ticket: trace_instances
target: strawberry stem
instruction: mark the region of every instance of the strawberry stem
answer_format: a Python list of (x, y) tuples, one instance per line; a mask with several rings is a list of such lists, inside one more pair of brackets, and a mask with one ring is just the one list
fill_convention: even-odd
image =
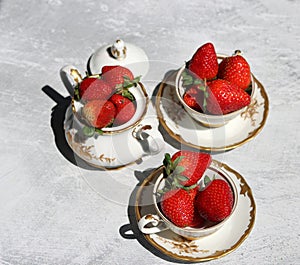
[(190, 186), (182, 186), (181, 184), (182, 187), (181, 188), (187, 191), (191, 190), (198, 186), (198, 184), (194, 184)]
[(103, 130), (99, 129), (100, 128), (95, 128), (95, 132), (96, 132), (101, 135), (103, 134)]
[(186, 68), (182, 73), (182, 85), (183, 87), (187, 87), (192, 85), (196, 85), (197, 89), (198, 89), (204, 93), (203, 102), (202, 106), (201, 107), (204, 113), (206, 111), (207, 103), (207, 99), (209, 96), (209, 94), (207, 90), (208, 86), (207, 87), (207, 82), (206, 78), (203, 80), (194, 77), (194, 76), (187, 72)]
[(117, 95), (118, 94), (123, 94), (121, 95), (131, 100), (132, 101), (134, 101), (134, 97), (133, 96), (129, 91), (128, 89), (131, 87), (136, 86), (140, 81), (141, 76), (138, 76), (131, 80), (128, 76), (124, 75), (123, 77), (124, 81), (123, 84), (119, 84), (115, 86)]
[(191, 76), (188, 72), (187, 74), (187, 72), (185, 69), (182, 73), (182, 83), (183, 81), (182, 85), (185, 87), (192, 85), (194, 81), (193, 80), (192, 74)]
[(173, 162), (169, 153), (166, 153), (163, 161), (166, 183), (164, 190), (167, 191), (167, 190), (179, 188), (187, 190), (187, 191), (192, 189), (196, 187), (197, 185), (198, 184), (194, 184), (190, 186), (185, 186), (181, 184), (189, 180), (189, 178), (181, 174), (185, 171), (185, 167), (179, 165), (180, 161), (182, 161), (183, 158), (184, 160), (184, 156), (178, 156)]
[(129, 88), (133, 86), (136, 86), (140, 80), (141, 76), (139, 76), (135, 77), (132, 81), (128, 76), (123, 76), (124, 81), (122, 86), (124, 87), (122, 88)]

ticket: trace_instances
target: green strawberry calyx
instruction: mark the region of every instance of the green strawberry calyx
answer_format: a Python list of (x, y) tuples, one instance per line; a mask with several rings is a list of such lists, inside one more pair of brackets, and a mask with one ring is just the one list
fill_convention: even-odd
[(134, 86), (138, 86), (136, 85), (140, 82), (141, 76), (138, 76), (131, 80), (127, 75), (123, 76), (124, 82), (121, 84), (116, 85), (116, 93), (119, 94), (120, 94), (125, 97), (132, 101), (134, 101), (134, 99), (133, 95), (129, 92), (129, 88), (130, 88)]
[(127, 89), (134, 86), (138, 86), (136, 85), (140, 82), (141, 76), (138, 76), (133, 79), (130, 79), (128, 76), (124, 75), (123, 78), (123, 83), (119, 84), (116, 85), (116, 89), (118, 90), (119, 89)]
[(203, 181), (200, 186), (199, 190), (202, 191), (208, 187), (211, 183), (212, 181), (216, 179), (216, 176), (215, 175), (211, 177), (210, 177), (207, 175), (205, 175)]
[(203, 101), (201, 107), (204, 112), (206, 111), (207, 103), (207, 98), (209, 97), (208, 88), (206, 81), (206, 79), (202, 80), (198, 78), (196, 78), (186, 70), (182, 72), (182, 86), (186, 88), (192, 86), (196, 86), (197, 88), (198, 89), (204, 93)]
[(166, 177), (165, 178), (166, 184), (162, 192), (166, 192), (167, 190), (179, 188), (189, 191), (188, 190), (194, 189), (198, 185), (196, 184), (189, 186), (185, 186), (180, 183), (187, 181), (189, 178), (181, 174), (186, 170), (183, 166), (179, 166), (180, 160), (181, 162), (184, 157), (185, 156), (178, 156), (173, 162), (169, 153), (166, 153), (163, 161), (164, 169)]
[(186, 70), (182, 72), (182, 85), (185, 87), (189, 86), (194, 84), (194, 79), (192, 75), (190, 75)]

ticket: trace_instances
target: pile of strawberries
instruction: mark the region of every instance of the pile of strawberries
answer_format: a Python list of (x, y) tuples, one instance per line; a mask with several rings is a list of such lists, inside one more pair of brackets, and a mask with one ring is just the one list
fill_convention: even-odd
[(159, 201), (159, 206), (166, 217), (174, 224), (179, 227), (189, 227), (198, 228), (210, 226), (223, 220), (231, 214), (234, 200), (232, 189), (226, 181), (222, 179), (214, 179), (210, 180), (209, 177), (205, 176), (204, 185), (199, 186), (199, 181), (203, 176), (205, 171), (210, 165), (212, 160), (210, 155), (205, 153), (201, 153), (185, 150), (177, 151), (171, 158), (170, 154), (166, 154), (164, 161), (164, 170), (166, 186), (163, 189), (158, 191)]
[(209, 114), (218, 115), (227, 114), (238, 110), (250, 104), (251, 98), (248, 93), (251, 89), (251, 73), (249, 64), (241, 55), (241, 51), (236, 51), (234, 55), (224, 58), (219, 64), (213, 43), (207, 43), (198, 48), (198, 49), (187, 64), (186, 70), (182, 73), (183, 79), (183, 85), (186, 89), (184, 94), (183, 99), (188, 106), (197, 111)]
[(83, 118), (87, 121), (89, 125), (101, 131), (102, 128), (112, 126), (118, 126), (125, 123), (131, 119), (135, 113), (136, 109), (134, 96), (130, 93), (128, 89), (133, 86), (136, 86), (140, 79), (140, 77), (134, 78), (133, 73), (127, 68), (120, 66), (104, 66), (101, 71), (101, 75), (97, 76), (88, 76), (82, 80), (82, 82), (75, 88), (75, 98), (83, 103), (82, 114)]

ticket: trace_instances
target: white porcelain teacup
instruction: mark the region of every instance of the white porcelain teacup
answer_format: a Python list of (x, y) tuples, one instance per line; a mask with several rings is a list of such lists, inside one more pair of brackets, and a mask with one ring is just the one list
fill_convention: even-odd
[(140, 83), (133, 87), (129, 88), (129, 92), (134, 96), (135, 100), (136, 110), (134, 116), (127, 122), (121, 125), (101, 129), (101, 133), (93, 132), (88, 138), (85, 131), (87, 124), (83, 118), (81, 112), (83, 107), (83, 103), (74, 99), (74, 89), (82, 80), (80, 73), (76, 67), (69, 65), (62, 68), (60, 71), (61, 78), (72, 98), (72, 102), (67, 110), (64, 124), (65, 134), (68, 144), (77, 155), (91, 165), (96, 167), (105, 168), (116, 168), (124, 166), (134, 162), (146, 155), (153, 155), (159, 153), (164, 146), (164, 142), (162, 136), (158, 130), (158, 118), (147, 114), (149, 99), (144, 86)]
[[(183, 98), (185, 91), (185, 89), (182, 84), (182, 73), (186, 70), (186, 66), (184, 64), (177, 72), (175, 81), (176, 93), (179, 100), (188, 114), (194, 119), (199, 122), (206, 127), (211, 127), (211, 128), (224, 126), (226, 124), (238, 116), (246, 110), (247, 106), (243, 108), (233, 112), (227, 114), (219, 115), (214, 115), (210, 114), (202, 113), (194, 109), (187, 105)], [(253, 75), (251, 75), (251, 82), (252, 88), (250, 94), (251, 92), (251, 100), (252, 102), (256, 94), (257, 85), (254, 81)], [(218, 54), (218, 59), (220, 60), (228, 56), (224, 55)]]
[[(231, 214), (221, 222), (213, 224), (209, 222), (200, 228), (187, 227), (183, 228), (179, 227), (174, 224), (164, 215), (159, 206), (159, 198), (157, 195), (157, 191), (162, 189), (165, 184), (165, 179), (163, 173), (160, 174), (155, 182), (153, 189), (153, 204), (157, 213), (158, 214), (154, 214), (150, 213), (143, 216), (138, 222), (138, 226), (141, 232), (148, 234), (158, 233), (170, 229), (175, 233), (181, 236), (191, 240), (200, 238), (211, 234), (219, 230), (225, 223), (229, 221), (235, 212), (236, 206), (238, 202), (238, 198), (237, 189), (233, 180), (221, 169), (216, 166), (211, 165), (206, 171), (205, 174), (212, 178), (213, 176), (217, 179), (222, 179), (226, 181), (230, 186), (233, 192), (234, 197), (234, 201), (232, 209)], [(200, 186), (204, 180), (203, 176), (199, 183)]]

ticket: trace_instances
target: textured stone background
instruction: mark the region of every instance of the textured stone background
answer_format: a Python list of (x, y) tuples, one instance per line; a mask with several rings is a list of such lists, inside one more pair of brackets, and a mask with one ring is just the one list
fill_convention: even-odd
[[(56, 145), (51, 125), (51, 109), (57, 104), (41, 90), (46, 84), (65, 97), (68, 95), (60, 80), (58, 73), (61, 66), (71, 63), (84, 70), (88, 58), (95, 49), (120, 37), (143, 48), (151, 60), (163, 62), (155, 77), (158, 83), (170, 66), (178, 67), (191, 56), (198, 46), (211, 40), (219, 52), (230, 54), (236, 49), (242, 49), (249, 61), (253, 72), (266, 88), (270, 101), (270, 114), (264, 130), (251, 142), (237, 149), (214, 157), (236, 169), (245, 177), (253, 190), (257, 206), (256, 222), (250, 237), (235, 251), (222, 259), (209, 262), (214, 264), (299, 264), (299, 212), (300, 124), (299, 105), (300, 55), (299, 51), (300, 35), (300, 2), (296, 0), (252, 1), (247, 0), (203, 1), (110, 1), (75, 0), (71, 1), (53, 0), (30, 1), (0, 0), (0, 125), (1, 152), (0, 158), (0, 264), (168, 264), (170, 263), (152, 254), (136, 241), (122, 238), (119, 233), (119, 228), (128, 222), (127, 209), (128, 199), (137, 181), (135, 175), (149, 168), (158, 167), (161, 157), (146, 161), (140, 165), (110, 173), (81, 168), (68, 161)], [(117, 195), (112, 188), (118, 183), (122, 189)], [(173, 151), (172, 146), (166, 146), (167, 151)]]

